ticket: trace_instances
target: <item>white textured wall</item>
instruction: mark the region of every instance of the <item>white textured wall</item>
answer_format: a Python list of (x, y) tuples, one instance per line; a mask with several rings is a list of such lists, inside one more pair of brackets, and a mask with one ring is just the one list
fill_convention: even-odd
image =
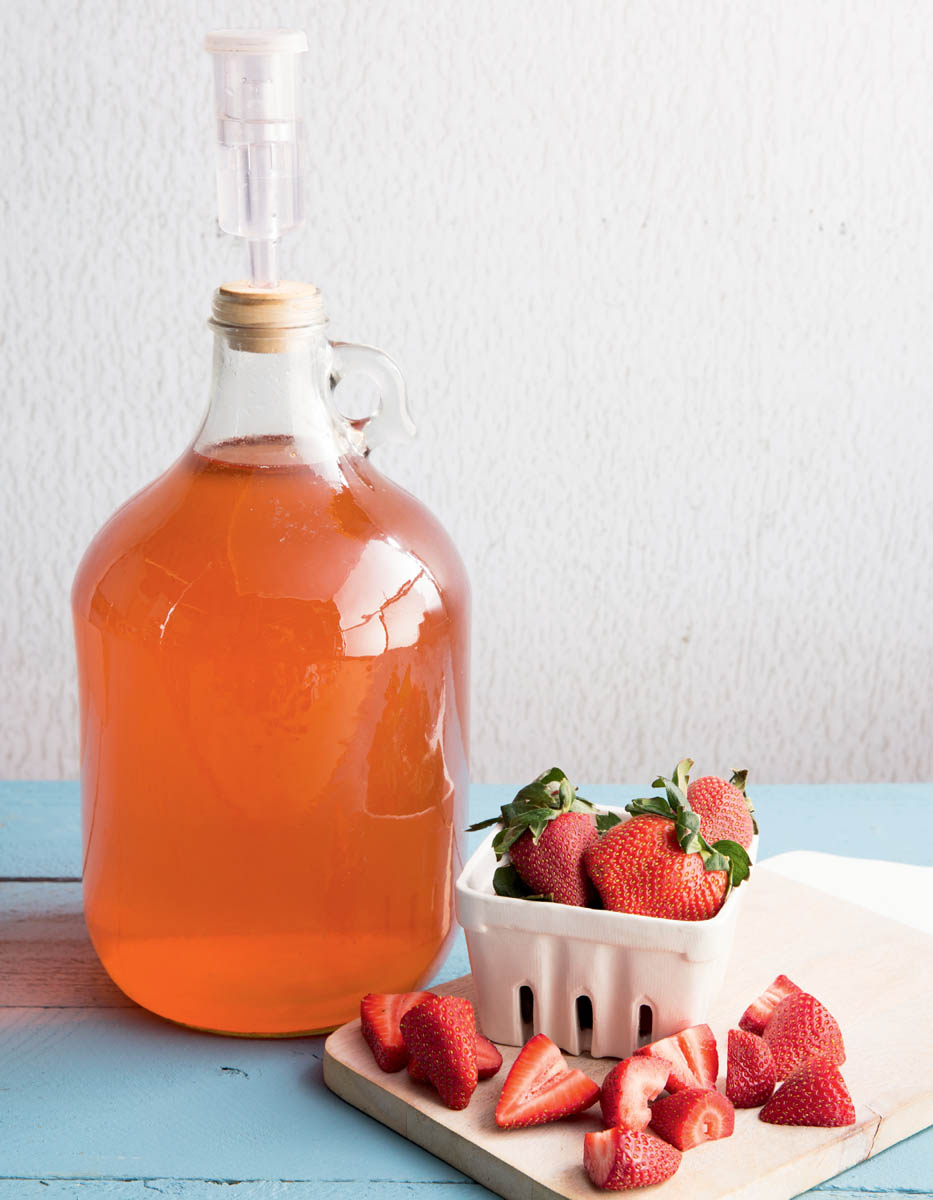
[(6, 106), (2, 185), (7, 277), (2, 293), (5, 556), (0, 574), (2, 775), (46, 777), (76, 773), (75, 706), (67, 589), (82, 548), (112, 508), (174, 458), (202, 413), (209, 364), (208, 303), (214, 283), (242, 273), (241, 250), (215, 233), (207, 28), (228, 24), (300, 24), (311, 37), (312, 221), (284, 250), (289, 272), (325, 289), (336, 335), (386, 347), (405, 369), (422, 436), (413, 447), (383, 454), (383, 466), (441, 514), (465, 554), (475, 589), (474, 777), (520, 780), (556, 761), (583, 780), (647, 779), (689, 751), (708, 769), (748, 763), (763, 781), (931, 778), (933, 431), (933, 4), (870, 0), (577, 0), (317, 0), (296, 4), (61, 0), (45, 4), (5, 2), (2, 48)]

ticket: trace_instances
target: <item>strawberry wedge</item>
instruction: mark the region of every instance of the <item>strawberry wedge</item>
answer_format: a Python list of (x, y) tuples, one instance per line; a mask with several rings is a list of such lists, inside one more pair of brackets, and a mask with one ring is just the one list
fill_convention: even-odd
[(586, 1133), (584, 1140), (584, 1167), (589, 1178), (597, 1187), (609, 1190), (626, 1190), (655, 1185), (669, 1179), (680, 1167), (681, 1155), (674, 1147), (647, 1131), (638, 1131), (617, 1127), (601, 1132)]
[(400, 1026), (401, 1018), (413, 1007), (428, 998), (432, 993), (424, 991), (396, 994), (367, 994), (361, 1001), (360, 1009), (361, 1033), (369, 1046), (379, 1067), (385, 1072), (394, 1072), (403, 1068), (409, 1060), (409, 1051), (405, 1045)]
[(434, 1087), (443, 1103), (453, 1111), (467, 1107), (478, 1080), (474, 1010), (469, 1000), (453, 996), (431, 996), (405, 1013), (401, 1021), (401, 1031), (412, 1060), (423, 1075)]
[(600, 1097), (601, 1109), (604, 1122), (607, 1127), (623, 1127), (633, 1130), (644, 1130), (652, 1120), (649, 1101), (654, 1100), (666, 1086), (670, 1065), (662, 1059), (642, 1056), (625, 1059), (614, 1066), (604, 1079)]
[(580, 1070), (568, 1068), (558, 1047), (546, 1035), (538, 1034), (529, 1040), (521, 1050), (506, 1078), (495, 1112), (496, 1125), (503, 1129), (519, 1128), (550, 1122), (582, 1112), (596, 1102), (600, 1095), (600, 1087)]
[(676, 1034), (649, 1044), (637, 1050), (635, 1055), (663, 1059), (670, 1065), (666, 1087), (669, 1092), (694, 1088), (715, 1088), (719, 1065), (716, 1041), (712, 1031), (708, 1025), (702, 1024), (685, 1029)]
[[(502, 1065), (502, 1057), (495, 1045), (477, 1031), (476, 1036), (476, 1059), (478, 1080), (482, 1081), (491, 1078), (498, 1072)], [(409, 1058), (408, 1067), (408, 1073), (413, 1080), (419, 1082), (427, 1082), (429, 1077), (414, 1058)]]
[(763, 993), (752, 1002), (745, 1011), (739, 1021), (739, 1026), (741, 1030), (761, 1035), (766, 1027), (775, 1008), (787, 996), (802, 990), (786, 976), (780, 973)]
[(848, 1126), (855, 1123), (856, 1115), (850, 1094), (837, 1065), (831, 1059), (817, 1055), (795, 1070), (759, 1112), (759, 1119), (766, 1123), (790, 1125), (828, 1127)]
[(732, 1029), (728, 1034), (726, 1095), (736, 1108), (746, 1108), (759, 1107), (768, 1101), (773, 1094), (776, 1081), (776, 1072), (773, 1057), (767, 1043), (760, 1037), (748, 1031)]
[(665, 1097), (654, 1104), (652, 1110), (651, 1130), (682, 1152), (705, 1142), (731, 1136), (734, 1130), (735, 1114), (733, 1106), (727, 1097), (717, 1091), (708, 1089), (686, 1089)]

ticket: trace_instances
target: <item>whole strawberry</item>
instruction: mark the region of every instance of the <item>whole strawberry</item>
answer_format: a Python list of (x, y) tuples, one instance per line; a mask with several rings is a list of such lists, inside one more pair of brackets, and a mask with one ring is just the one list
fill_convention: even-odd
[(492, 841), (492, 848), (500, 861), (508, 853), (510, 861), (496, 870), (493, 881), (496, 893), (505, 896), (551, 901), (576, 906), (590, 906), (595, 900), (595, 892), (583, 865), (584, 851), (598, 838), (598, 830), (619, 819), (596, 813), (592, 804), (579, 796), (567, 777), (559, 768), (552, 768), (521, 789), (512, 802), (501, 807), (501, 815), (469, 826), (472, 832), (497, 824), (503, 826)]
[(725, 898), (728, 882), (727, 871), (707, 871), (699, 854), (686, 854), (678, 840), (674, 821), (654, 816), (640, 816), (613, 828), (587, 850), (585, 857), (586, 868), (607, 910), (671, 919), (694, 921), (709, 919), (718, 912)]
[(731, 839), (746, 849), (750, 847), (757, 829), (753, 816), (753, 808), (745, 793), (747, 771), (734, 772), (730, 781), (714, 776), (706, 776), (688, 783), (687, 796), (690, 807), (700, 816), (700, 831), (709, 843), (713, 843), (722, 839)]
[(525, 884), (536, 894), (552, 895), (554, 902), (576, 906), (589, 906), (595, 897), (593, 886), (584, 868), (583, 856), (588, 846), (597, 840), (598, 834), (593, 815), (580, 812), (564, 812), (548, 822), (537, 841), (528, 829), (509, 849), (510, 861)]
[(700, 832), (700, 818), (691, 809), (686, 796), (688, 760), (683, 760), (675, 769), (673, 780), (658, 778), (653, 786), (665, 788), (665, 795), (636, 799), (625, 807), (633, 818), (611, 828), (585, 851), (584, 864), (608, 910), (672, 919), (695, 921), (709, 919), (718, 912), (729, 890), (748, 877), (751, 865), (744, 847), (727, 838), (710, 845)]

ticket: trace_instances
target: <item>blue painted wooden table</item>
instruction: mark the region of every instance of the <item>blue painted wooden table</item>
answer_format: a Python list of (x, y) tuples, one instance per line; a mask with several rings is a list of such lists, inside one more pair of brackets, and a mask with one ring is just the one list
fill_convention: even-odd
[[(322, 1038), (252, 1041), (197, 1034), (168, 1024), (133, 1005), (111, 985), (93, 957), (81, 919), (78, 793), (76, 784), (0, 783), (0, 1200), (56, 1200), (67, 1197), (139, 1200), (154, 1193), (193, 1200), (308, 1200), (481, 1200), (491, 1193), (331, 1095), (321, 1081)], [(933, 786), (923, 785), (757, 787), (754, 792), (763, 831), (762, 856), (803, 848), (933, 866)], [(933, 1130), (927, 1130), (815, 1189), (848, 1200), (906, 1195), (933, 1198)], [(487, 786), (472, 789), (472, 819), (493, 814), (516, 789)], [(603, 803), (622, 803), (638, 789), (592, 786), (583, 793)], [(466, 974), (468, 965), (461, 937), (438, 979)], [(928, 1013), (917, 1036), (930, 1037)]]

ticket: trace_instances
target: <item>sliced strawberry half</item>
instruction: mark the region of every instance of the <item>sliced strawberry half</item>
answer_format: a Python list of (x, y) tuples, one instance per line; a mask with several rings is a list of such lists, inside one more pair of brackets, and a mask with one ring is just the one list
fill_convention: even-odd
[(466, 1107), (477, 1085), (476, 1035), (473, 1008), (468, 1000), (451, 996), (430, 996), (404, 1014), (400, 1023), (403, 1038), (416, 1067), (436, 1089), (443, 1103), (449, 1108), (458, 1110)]
[(786, 996), (802, 990), (785, 975), (779, 974), (762, 994), (753, 1001), (745, 1011), (739, 1021), (739, 1029), (759, 1035), (762, 1034), (775, 1008)]
[(847, 1126), (855, 1123), (856, 1117), (851, 1097), (838, 1067), (829, 1058), (818, 1056), (809, 1060), (791, 1074), (760, 1112), (759, 1116), (762, 1121), (775, 1124), (829, 1127)]
[(425, 991), (397, 994), (368, 994), (362, 998), (360, 1006), (361, 1033), (369, 1046), (379, 1067), (385, 1072), (395, 1072), (404, 1067), (409, 1058), (408, 1050), (404, 1043), (400, 1026), (401, 1018), (413, 1007), (433, 994)]
[(638, 1131), (617, 1127), (601, 1132), (586, 1133), (584, 1140), (584, 1167), (590, 1179), (597, 1187), (614, 1190), (624, 1190), (654, 1185), (670, 1178), (679, 1169), (681, 1154), (675, 1148), (647, 1131)]
[(715, 1088), (719, 1065), (716, 1041), (711, 1029), (706, 1023), (685, 1029), (676, 1034), (649, 1044), (637, 1050), (636, 1055), (664, 1059), (670, 1064), (666, 1088), (671, 1092), (691, 1088)]
[(568, 1068), (558, 1047), (545, 1034), (537, 1034), (524, 1045), (507, 1076), (496, 1108), (495, 1119), (499, 1128), (519, 1128), (549, 1122), (573, 1115), (590, 1107), (600, 1096), (600, 1087), (580, 1070)]
[(773, 1057), (767, 1044), (762, 1038), (748, 1031), (734, 1029), (729, 1031), (728, 1037), (726, 1095), (736, 1108), (748, 1108), (757, 1107), (765, 1103), (773, 1093), (776, 1081), (776, 1072)]
[(688, 1150), (704, 1142), (729, 1137), (733, 1133), (735, 1120), (734, 1108), (730, 1100), (716, 1090), (699, 1088), (682, 1090), (659, 1100), (652, 1107), (651, 1129), (680, 1151)]
[(836, 1020), (823, 1004), (810, 994), (798, 991), (784, 998), (776, 1007), (764, 1031), (763, 1038), (772, 1053), (778, 1080), (786, 1078), (809, 1058), (819, 1053), (838, 1066), (844, 1063), (846, 1057), (841, 1031)]
[(650, 1124), (651, 1110), (648, 1102), (656, 1098), (665, 1087), (669, 1073), (669, 1063), (659, 1058), (641, 1056), (628, 1058), (616, 1064), (604, 1079), (600, 1096), (601, 1110), (606, 1126), (621, 1126), (634, 1130), (643, 1130)]

